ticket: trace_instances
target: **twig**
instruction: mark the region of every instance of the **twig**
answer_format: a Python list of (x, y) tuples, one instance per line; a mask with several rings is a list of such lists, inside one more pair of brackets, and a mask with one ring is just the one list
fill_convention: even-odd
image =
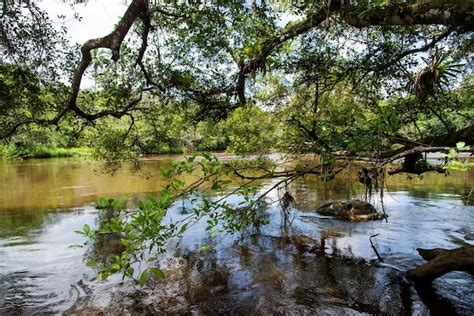
[(380, 255), (377, 249), (374, 244), (373, 245), (372, 238), (373, 238), (379, 235), (379, 233), (375, 234), (369, 237), (369, 239), (371, 246), (373, 249), (379, 261), (379, 262), (383, 262), (383, 258)]

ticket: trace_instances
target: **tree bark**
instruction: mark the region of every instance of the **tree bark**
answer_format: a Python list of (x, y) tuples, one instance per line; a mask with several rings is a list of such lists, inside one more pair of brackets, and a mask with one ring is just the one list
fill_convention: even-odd
[(427, 152), (444, 152), (449, 151), (450, 147), (455, 147), (457, 143), (462, 141), (469, 146), (474, 146), (474, 124), (470, 125), (457, 131), (449, 132), (445, 134), (426, 137), (416, 141), (411, 142), (405, 139), (402, 139), (404, 146), (398, 149), (381, 153), (380, 157), (389, 162), (399, 159), (412, 154)]
[(474, 273), (474, 245), (466, 246), (449, 250), (440, 248), (430, 249), (424, 249), (418, 248), (417, 250), (422, 257), (428, 262), (407, 272), (409, 277), (417, 281), (426, 282), (430, 282), (447, 273), (454, 271), (462, 271)]
[(424, 144), (428, 144), (434, 146), (447, 146), (452, 147), (456, 146), (457, 142), (464, 141), (468, 145), (474, 145), (474, 123), (462, 129), (454, 132), (447, 133), (442, 135), (434, 136), (427, 137), (419, 141)]
[(76, 102), (83, 76), (92, 61), (91, 50), (99, 48), (109, 48), (112, 52), (112, 61), (118, 61), (120, 54), (120, 48), (123, 41), (133, 24), (147, 9), (148, 1), (146, 0), (133, 0), (114, 30), (109, 34), (101, 38), (91, 39), (84, 43), (81, 48), (82, 58), (73, 75), (71, 86), (71, 90), (68, 103), (64, 110), (64, 112), (71, 110), (81, 117), (82, 117), (88, 120), (93, 120), (99, 117), (108, 115), (108, 113), (104, 115), (95, 114), (93, 115), (86, 113), (77, 107)]
[(442, 25), (450, 25), (464, 27), (472, 30), (474, 23), (474, 16), (472, 13), (474, 10), (474, 5), (473, 1), (455, 0), (417, 1), (409, 1), (389, 4), (382, 6), (373, 6), (368, 8), (360, 5), (350, 5), (355, 1), (339, 0), (332, 0), (332, 10), (338, 11), (346, 22), (351, 25), (357, 27), (400, 25), (431, 25), (435, 24)]

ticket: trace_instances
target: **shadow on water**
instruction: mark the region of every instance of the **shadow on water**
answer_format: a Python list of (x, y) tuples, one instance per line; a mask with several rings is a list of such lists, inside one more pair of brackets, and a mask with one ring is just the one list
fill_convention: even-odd
[[(347, 314), (362, 313), (382, 315), (441, 314), (471, 314), (474, 294), (472, 288), (473, 280), (462, 273), (457, 274), (458, 282), (453, 284), (449, 276), (431, 286), (415, 285), (407, 281), (403, 272), (392, 268), (390, 264), (407, 268), (421, 262), (412, 255), (403, 254), (394, 246), (395, 255), (392, 259), (387, 251), (383, 252), (389, 265), (379, 265), (371, 262), (371, 255), (362, 255), (371, 250), (360, 231), (354, 230), (360, 223), (337, 222), (344, 228), (319, 229), (319, 238), (302, 235), (282, 235), (278, 224), (281, 213), (277, 207), (269, 209), (270, 225), (263, 227), (259, 233), (248, 233), (244, 235), (222, 236), (215, 240), (204, 233), (202, 227), (186, 233), (178, 249), (170, 248), (170, 253), (159, 263), (166, 271), (166, 281), (155, 281), (149, 288), (141, 289), (129, 281), (123, 286), (122, 293), (111, 296), (104, 295), (117, 287), (92, 284), (91, 294), (79, 299), (67, 313), (81, 313), (100, 312), (115, 313), (125, 310), (131, 313), (212, 314), (230, 314), (243, 315), (252, 314), (275, 315), (314, 314)], [(338, 240), (344, 237), (349, 239), (341, 245), (359, 242), (364, 247), (342, 247)], [(304, 223), (296, 219), (292, 229), (304, 230)], [(200, 245), (212, 245), (212, 250), (202, 253), (198, 251)], [(311, 228), (316, 237), (314, 223)], [(387, 243), (381, 239), (379, 246)], [(337, 226), (334, 220), (330, 227)], [(175, 215), (182, 211), (177, 209)]]
[(119, 300), (108, 296), (104, 302), (104, 296), (97, 294), (97, 287), (94, 291), (96, 295), (78, 300), (69, 313), (89, 313), (97, 310), (97, 306), (108, 306), (106, 311), (110, 313), (126, 310), (131, 313), (142, 312), (164, 313), (229, 314), (243, 315), (254, 314), (272, 315), (361, 313), (398, 315), (409, 314), (411, 307), (411, 301), (407, 305), (401, 304), (400, 289), (402, 274), (394, 270), (376, 268), (361, 260), (316, 255), (298, 250), (294, 245), (279, 238), (260, 236), (255, 236), (243, 239), (232, 247), (221, 248), (202, 254), (195, 252), (180, 253), (179, 259), (171, 258), (163, 260), (162, 264), (167, 266), (167, 278), (163, 281), (157, 281), (147, 290), (139, 290), (141, 299), (138, 303), (133, 300), (138, 291), (132, 291)]
[(431, 315), (457, 315), (456, 310), (454, 305), (448, 300), (440, 296), (437, 292), (433, 284), (429, 283), (419, 283), (414, 285), (417, 292), (420, 298), (427, 306)]

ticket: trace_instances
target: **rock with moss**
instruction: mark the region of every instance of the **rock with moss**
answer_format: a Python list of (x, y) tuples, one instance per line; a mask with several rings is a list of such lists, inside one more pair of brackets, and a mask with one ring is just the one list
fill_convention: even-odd
[(379, 220), (386, 218), (386, 215), (377, 211), (374, 206), (367, 202), (359, 200), (350, 200), (348, 201), (338, 201), (327, 203), (316, 210), (320, 215), (331, 216), (343, 220), (356, 221)]

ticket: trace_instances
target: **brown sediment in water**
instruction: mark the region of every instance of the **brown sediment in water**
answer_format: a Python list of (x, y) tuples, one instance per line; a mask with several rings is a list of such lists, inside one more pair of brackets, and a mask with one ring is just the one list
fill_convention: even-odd
[[(363, 187), (351, 173), (342, 174), (333, 181), (323, 183), (313, 176), (293, 182), (289, 189), (295, 200), (295, 219), (286, 236), (280, 229), (280, 210), (276, 206), (268, 210), (270, 225), (262, 226), (260, 234), (233, 239), (227, 236), (210, 241), (199, 226), (183, 239), (181, 249), (162, 260), (168, 277), (142, 289), (132, 280), (122, 280), (120, 275), (104, 283), (97, 282), (94, 271), (85, 266), (83, 254), (67, 249), (67, 245), (83, 242), (73, 232), (87, 222), (92, 228), (98, 215), (91, 207), (70, 208), (74, 206), (96, 201), (97, 195), (118, 196), (128, 193), (151, 194), (163, 184), (158, 175), (147, 180), (123, 170), (114, 177), (100, 177), (93, 174), (91, 164), (67, 159), (41, 162), (27, 161), (28, 165), (9, 166), (1, 170), (0, 177), (10, 186), (0, 194), (0, 266), (0, 314), (62, 313), (123, 314), (195, 313), (200, 314), (303, 314), (412, 313), (426, 314), (432, 311), (454, 311), (459, 314), (472, 314), (474, 298), (472, 275), (464, 274), (449, 274), (434, 283), (429, 294), (404, 281), (402, 272), (369, 264), (374, 255), (368, 237), (380, 233), (374, 243), (386, 263), (409, 269), (422, 262), (414, 248), (432, 246), (450, 248), (470, 241), (465, 237), (472, 233), (472, 207), (461, 202), (459, 194), (469, 193), (474, 173), (458, 174), (447, 177), (427, 174), (423, 180), (399, 175), (389, 179), (386, 206), (390, 221), (353, 222), (321, 217), (314, 211), (317, 207), (331, 201), (360, 197)], [(147, 161), (148, 171), (158, 170), (162, 161)], [(201, 255), (197, 249), (202, 245), (212, 245), (210, 252)], [(104, 244), (100, 253), (110, 249), (112, 253), (121, 248)], [(181, 212), (170, 209), (173, 219), (180, 220)], [(44, 208), (61, 204), (62, 210)]]

